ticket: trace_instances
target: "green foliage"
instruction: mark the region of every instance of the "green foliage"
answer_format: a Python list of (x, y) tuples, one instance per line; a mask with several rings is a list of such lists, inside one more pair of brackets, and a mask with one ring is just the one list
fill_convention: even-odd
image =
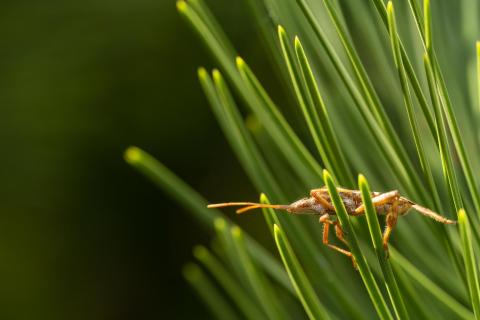
[(398, 319), (407, 319), (409, 318), (402, 296), (400, 292), (388, 257), (388, 253), (383, 246), (383, 239), (377, 215), (372, 202), (370, 188), (367, 181), (363, 175), (360, 175), (358, 181), (359, 187), (362, 197), (362, 203), (364, 204), (366, 217), (373, 245), (385, 280), (385, 284), (394, 310)]
[[(480, 164), (473, 151), (480, 148), (478, 136), (479, 116), (478, 93), (462, 96), (468, 77), (455, 78), (456, 71), (445, 57), (456, 54), (460, 47), (472, 62), (478, 60), (480, 49), (469, 49), (476, 39), (444, 38), (438, 16), (456, 11), (453, 2), (436, 3), (432, 14), (429, 0), (425, 0), (423, 14), (416, 0), (411, 0), (395, 10), (392, 1), (385, 6), (381, 0), (372, 0), (373, 7), (362, 1), (349, 2), (298, 0), (296, 4), (286, 0), (265, 0), (251, 3), (255, 19), (270, 18), (267, 26), (259, 20), (274, 65), (282, 83), (288, 83), (287, 92), (298, 105), (278, 105), (243, 59), (239, 58), (221, 27), (201, 0), (177, 2), (177, 9), (203, 41), (219, 67), (211, 75), (202, 67), (199, 72), (200, 83), (223, 131), (239, 161), (261, 196), (261, 203), (268, 203), (267, 197), (281, 203), (296, 200), (298, 187), (307, 190), (321, 186), (322, 176), (358, 267), (358, 273), (345, 257), (321, 245), (321, 228), (311, 219), (277, 214), (271, 209), (263, 209), (264, 216), (281, 258), (275, 258), (256, 241), (218, 211), (205, 209), (206, 201), (145, 152), (133, 147), (126, 152), (127, 160), (193, 213), (214, 236), (211, 251), (203, 247), (196, 248), (194, 255), (208, 272), (209, 276), (197, 266), (187, 268), (186, 277), (205, 299), (206, 289), (218, 298), (205, 300), (217, 316), (221, 310), (232, 317), (280, 319), (307, 316), (312, 319), (340, 318), (361, 319), (455, 318), (472, 319), (480, 315), (478, 267), (480, 195), (474, 173), (478, 171)], [(402, 216), (391, 240), (389, 255), (384, 251), (379, 219), (372, 204), (370, 186), (365, 175), (377, 191), (399, 189), (405, 196), (448, 217), (459, 215), (460, 228), (441, 225), (420, 215)], [(361, 190), (367, 217), (349, 217), (335, 187), (340, 185)], [(299, 107), (311, 138), (302, 143), (297, 125), (283, 115), (288, 109)], [(441, 22), (454, 31), (453, 20)], [(248, 121), (242, 115), (244, 110), (250, 113)], [(424, 68), (415, 63), (423, 58)], [(358, 184), (352, 181), (361, 172)], [(464, 114), (475, 114), (473, 120)], [(219, 287), (210, 284), (213, 278)], [(416, 26), (419, 36), (412, 32)]]
[(295, 288), (305, 310), (310, 319), (330, 319), (328, 313), (321, 304), (304, 272), (293, 251), (285, 235), (277, 225), (274, 225), (274, 232), (276, 243), (286, 269)]
[(467, 215), (463, 209), (459, 211), (459, 217), (460, 231), (462, 240), (464, 257), (470, 296), (476, 318), (480, 317), (480, 291), (478, 278), (477, 271), (477, 265), (474, 254), (472, 240), (473, 242), (471, 227)]

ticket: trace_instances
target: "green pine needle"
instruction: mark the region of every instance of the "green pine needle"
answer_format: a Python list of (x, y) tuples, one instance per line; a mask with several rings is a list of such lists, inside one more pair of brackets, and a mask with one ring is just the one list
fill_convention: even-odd
[(329, 313), (321, 303), (316, 295), (312, 286), (305, 274), (290, 245), (285, 235), (279, 227), (275, 223), (274, 230), (275, 240), (279, 251), (286, 269), (305, 310), (310, 319), (330, 319)]
[(410, 319), (406, 309), (405, 303), (401, 294), (386, 251), (383, 245), (382, 233), (381, 232), (376, 210), (372, 202), (370, 188), (367, 181), (363, 175), (359, 175), (358, 182), (362, 197), (362, 201), (365, 207), (365, 211), (368, 225), (375, 251), (382, 270), (389, 296), (397, 318), (400, 319)]
[(248, 252), (245, 243), (242, 231), (239, 227), (233, 227), (231, 230), (232, 237), (234, 241), (234, 249), (240, 261), (240, 264), (245, 274), (249, 284), (256, 299), (263, 302), (261, 304), (268, 318), (273, 320), (276, 319), (287, 319), (287, 313), (279, 303), (279, 300), (275, 293), (274, 289), (269, 284), (262, 273), (257, 268), (254, 262)]
[(233, 320), (240, 319), (234, 310), (229, 304), (223, 295), (218, 290), (207, 276), (196, 264), (191, 263), (184, 266), (183, 273), (184, 277), (187, 281), (194, 289), (198, 294), (198, 295), (205, 303), (216, 319), (224, 319)]
[(378, 314), (381, 319), (394, 319), (388, 307), (378, 286), (366, 259), (362, 252), (354, 230), (350, 222), (350, 219), (346, 211), (344, 204), (337, 191), (331, 175), (325, 170), (324, 173), (324, 182), (328, 189), (329, 194), (336, 211), (338, 219), (343, 229), (347, 235), (347, 240), (349, 244), (349, 247), (357, 265), (359, 271), (372, 302)]
[(464, 210), (460, 210), (458, 214), (458, 220), (460, 228), (460, 232), (462, 240), (464, 257), (471, 302), (473, 307), (476, 319), (480, 318), (480, 288), (479, 281), (477, 273), (478, 264), (474, 254), (473, 245), (472, 233), (470, 224), (467, 216)]
[(210, 272), (220, 284), (236, 304), (246, 318), (254, 320), (262, 318), (264, 316), (257, 306), (245, 290), (237, 281), (225, 268), (217, 258), (206, 248), (202, 246), (198, 246), (194, 248), (193, 254)]

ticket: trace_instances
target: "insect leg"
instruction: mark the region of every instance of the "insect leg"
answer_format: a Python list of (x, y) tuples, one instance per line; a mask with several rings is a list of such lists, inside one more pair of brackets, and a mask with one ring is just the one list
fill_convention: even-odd
[(414, 204), (412, 207), (420, 213), (438, 222), (446, 224), (456, 224), (457, 222), (453, 220), (450, 220), (438, 214), (427, 208), (421, 206), (417, 204)]
[(326, 214), (325, 214), (321, 216), (320, 215), (319, 222), (322, 223), (326, 223), (333, 224), (333, 222), (329, 219), (330, 217), (328, 213)]
[(337, 238), (345, 244), (348, 245), (348, 243), (346, 239), (344, 237), (345, 234), (338, 221), (336, 221), (334, 222), (335, 226), (335, 229)]
[(320, 218), (318, 221), (321, 223), (327, 223), (335, 226), (335, 234), (339, 240), (346, 244), (348, 247), (348, 243), (346, 239), (345, 238), (345, 234), (343, 231), (343, 230), (338, 221), (339, 220), (335, 221), (330, 220), (330, 215), (327, 213), (320, 217)]
[(385, 250), (388, 250), (388, 242), (391, 234), (393, 230), (396, 225), (398, 216), (398, 206), (399, 202), (395, 201), (390, 211), (387, 215), (386, 220), (386, 225), (385, 230), (383, 234), (383, 246)]
[(319, 218), (319, 222), (323, 224), (323, 223), (327, 223), (335, 226), (335, 231), (337, 238), (348, 246), (348, 243), (344, 237), (345, 234), (338, 221), (331, 221), (330, 218), (329, 214), (324, 214)]
[(323, 244), (324, 244), (330, 248), (339, 252), (351, 258), (354, 268), (357, 269), (357, 266), (354, 258), (352, 254), (352, 253), (337, 246), (330, 244), (328, 239), (329, 233), (329, 228), (331, 223), (334, 223), (331, 221), (326, 221), (322, 223), (324, 227), (323, 232)]
[[(372, 202), (375, 207), (394, 202), (400, 198), (400, 194), (399, 194), (398, 190), (393, 190), (395, 191), (386, 192), (372, 198)], [(364, 213), (365, 208), (364, 204), (359, 205), (355, 210), (355, 215), (358, 215)]]
[(323, 189), (315, 189), (310, 191), (310, 196), (316, 199), (321, 205), (330, 210), (334, 211), (334, 206), (326, 200), (323, 196), (323, 195), (325, 192), (325, 190)]

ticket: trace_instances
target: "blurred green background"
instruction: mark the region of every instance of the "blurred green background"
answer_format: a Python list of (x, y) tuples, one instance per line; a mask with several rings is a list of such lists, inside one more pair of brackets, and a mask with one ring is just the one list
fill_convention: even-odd
[[(3, 0), (0, 4), (0, 135), (2, 150), (0, 166), (0, 319), (133, 319), (188, 318), (193, 315), (208, 314), (181, 277), (180, 267), (191, 258), (191, 247), (198, 242), (206, 243), (209, 238), (187, 214), (123, 161), (122, 152), (130, 145), (137, 145), (150, 152), (211, 200), (228, 200), (235, 194), (239, 198), (255, 196), (219, 129), (197, 82), (196, 69), (201, 65), (212, 67), (203, 47), (177, 13), (172, 0), (62, 1)], [(207, 2), (224, 26), (239, 50), (258, 71), (268, 64), (257, 57), (261, 48), (247, 8), (239, 1), (212, 1)], [(254, 220), (245, 218), (247, 224)]]

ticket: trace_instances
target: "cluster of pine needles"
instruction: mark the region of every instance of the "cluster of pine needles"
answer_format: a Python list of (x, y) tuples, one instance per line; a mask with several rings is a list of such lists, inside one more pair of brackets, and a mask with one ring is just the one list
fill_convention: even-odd
[[(214, 238), (210, 247), (194, 247), (195, 262), (184, 267), (184, 276), (218, 319), (375, 319), (480, 319), (480, 294), (477, 270), (480, 241), (480, 195), (478, 182), (480, 141), (480, 44), (474, 45), (479, 30), (478, 19), (479, 8), (476, 0), (423, 2), (416, 0), (385, 2), (381, 0), (344, 1), (340, 0), (247, 0), (271, 61), (277, 77), (290, 101), (275, 102), (245, 60), (240, 57), (212, 13), (202, 0), (179, 1), (176, 8), (212, 55), (218, 68), (210, 72), (200, 67), (198, 73), (199, 80), (218, 122), (245, 172), (261, 195), (261, 203), (288, 203), (314, 188), (326, 185), (331, 192), (339, 220), (358, 265), (358, 273), (345, 257), (322, 247), (320, 226), (315, 220), (279, 214), (270, 209), (263, 209), (265, 220), (279, 252), (270, 252), (219, 211), (206, 208), (207, 201), (147, 153), (133, 146), (126, 151), (126, 160), (184, 206)], [(389, 257), (382, 248), (380, 223), (371, 202), (370, 185), (377, 191), (397, 190), (410, 199), (459, 222), (456, 226), (445, 226), (415, 214), (401, 218), (393, 236)], [(361, 190), (366, 209), (366, 218), (349, 218), (335, 190), (336, 185)], [(294, 113), (298, 107), (304, 119), (289, 118), (284, 115)]]

